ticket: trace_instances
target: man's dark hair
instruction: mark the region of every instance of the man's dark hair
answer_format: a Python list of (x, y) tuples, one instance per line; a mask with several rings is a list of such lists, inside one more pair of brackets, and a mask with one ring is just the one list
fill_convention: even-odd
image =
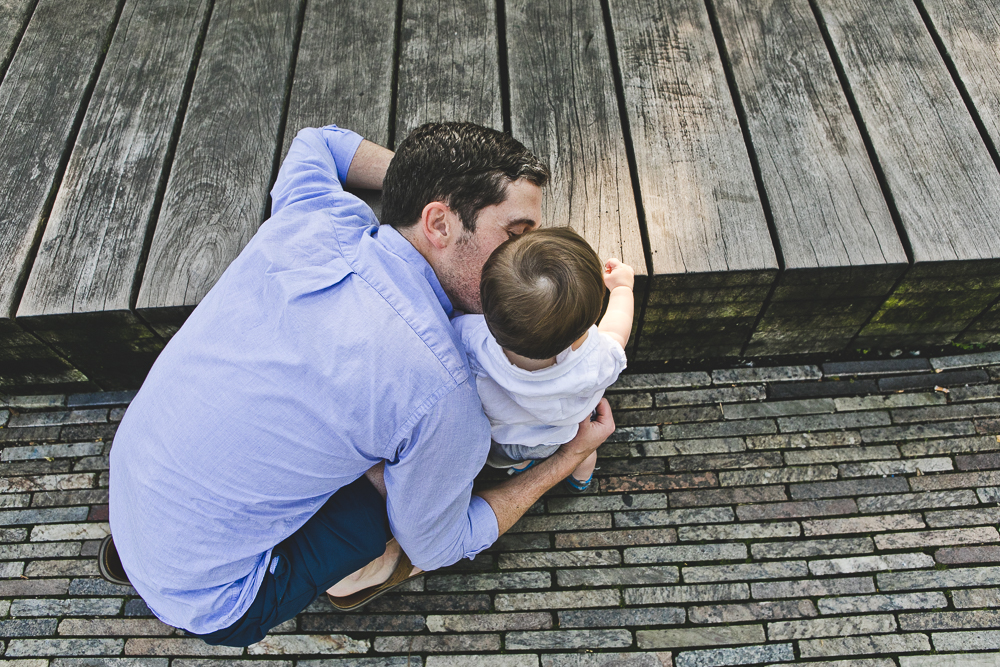
[(500, 346), (530, 359), (547, 359), (556, 356), (584, 334), (600, 318), (606, 288), (603, 278), (603, 265), (592, 247), (568, 226), (527, 232), (502, 243), (490, 256), (483, 267), (480, 290), (483, 313), (490, 331)]
[(399, 144), (384, 179), (382, 202), (382, 222), (398, 229), (409, 227), (418, 221), (425, 206), (434, 201), (444, 202), (459, 215), (465, 229), (474, 233), (478, 212), (485, 207), (502, 203), (506, 199), (508, 184), (521, 178), (541, 187), (548, 183), (549, 169), (519, 142), (508, 134), (471, 123), (453, 122), (449, 123), (428, 123), (417, 128)]

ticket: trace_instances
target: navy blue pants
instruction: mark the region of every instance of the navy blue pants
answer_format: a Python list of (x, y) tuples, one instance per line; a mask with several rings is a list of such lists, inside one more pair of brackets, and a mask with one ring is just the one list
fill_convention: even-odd
[(386, 502), (365, 476), (339, 490), (296, 532), (274, 548), (269, 566), (255, 599), (244, 615), (229, 627), (204, 635), (195, 635), (212, 645), (247, 646), (263, 639), (271, 628), (295, 616), (334, 584), (382, 555), (391, 536), (386, 509)]

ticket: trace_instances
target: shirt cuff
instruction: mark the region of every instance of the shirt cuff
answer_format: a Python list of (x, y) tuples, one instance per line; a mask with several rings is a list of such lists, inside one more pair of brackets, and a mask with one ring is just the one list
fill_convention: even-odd
[(346, 184), (347, 174), (354, 156), (360, 144), (363, 140), (362, 136), (350, 130), (333, 125), (329, 125), (321, 128), (323, 136), (337, 167), (339, 181), (342, 185)]
[(473, 495), (470, 500), (468, 514), (472, 530), (472, 536), (471, 543), (479, 546), (473, 548), (464, 554), (465, 558), (472, 559), (477, 554), (492, 545), (499, 538), (499, 528), (496, 516), (492, 508), (486, 500), (479, 496)]

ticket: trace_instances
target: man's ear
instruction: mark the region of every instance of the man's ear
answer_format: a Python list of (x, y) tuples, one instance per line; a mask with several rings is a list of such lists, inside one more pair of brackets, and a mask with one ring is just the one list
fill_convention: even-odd
[(443, 202), (435, 201), (429, 203), (423, 208), (419, 223), (422, 233), (430, 244), (437, 249), (443, 249), (458, 239), (461, 226), (458, 216)]

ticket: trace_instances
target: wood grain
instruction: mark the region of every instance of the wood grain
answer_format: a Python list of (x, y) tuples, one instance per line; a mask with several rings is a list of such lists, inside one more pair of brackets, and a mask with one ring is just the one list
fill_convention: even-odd
[(944, 46), (946, 51), (971, 99), (995, 149), (1000, 149), (1000, 7), (991, 0), (920, 0)]
[(610, 10), (614, 31), (651, 250), (653, 275), (776, 270), (777, 264), (746, 149), (704, 3), (699, 0), (611, 0)]
[(907, 261), (864, 145), (821, 34), (807, 0), (713, 0), (746, 117), (786, 269), (821, 269), (825, 267), (899, 265), (900, 272)]
[(150, 252), (136, 307), (140, 313), (157, 308), (179, 313), (194, 308), (248, 242), (268, 213), (266, 209), (274, 160), (281, 142), (280, 129), (301, 3), (282, 0), (231, 0), (215, 4)]
[(553, 176), (543, 198), (543, 226), (570, 225), (592, 245), (602, 259), (617, 257), (636, 270), (638, 299), (641, 303), (647, 269), (618, 109), (604, 24), (597, 0), (513, 0), (506, 5), (512, 134), (549, 165)]
[(717, 20), (740, 97), (784, 263), (778, 284), (743, 354), (802, 353), (843, 349), (882, 303), (900, 274), (907, 268), (907, 260), (861, 136), (808, 0), (713, 0)]
[[(335, 0), (311, 0), (307, 3), (300, 41), (282, 151), (283, 160), (296, 133), (303, 128), (334, 124), (354, 130), (371, 141), (384, 146), (391, 146), (389, 137), (394, 63), (394, 38), (398, 17), (397, 3), (393, 0), (376, 0), (346, 3)], [(379, 215), (381, 208), (381, 191), (351, 189)]]
[(401, 29), (398, 94), (394, 144), (398, 143), (418, 126), (426, 122), (453, 121), (468, 121), (495, 128), (502, 128), (500, 83), (495, 0), (404, 0)]
[(817, 0), (892, 195), (916, 263), (979, 259), (1000, 261), (1000, 226), (996, 223), (1000, 207), (1000, 176), (956, 87), (916, 8), (907, 0), (887, 0), (875, 4), (858, 0)]
[(0, 0), (0, 81), (2, 81), (3, 74), (16, 49), (18, 39), (30, 17), (37, 0)]
[[(995, 3), (978, 0), (923, 0), (922, 4), (976, 111), (986, 135), (985, 140), (991, 144), (995, 154), (1000, 148), (1000, 9)], [(956, 340), (965, 343), (1000, 343), (1000, 306), (994, 305), (974, 321)], [(994, 221), (998, 214), (994, 210)]]
[(0, 152), (0, 258), (0, 318), (11, 319), (16, 311), (18, 294), (29, 275), (29, 259), (45, 225), (45, 218), (67, 146), (76, 125), (84, 95), (110, 35), (116, 12), (116, 0), (83, 0), (71, 3), (43, 0), (38, 4), (0, 87), (0, 125), (3, 135)]
[(202, 23), (208, 8), (208, 0), (133, 0), (124, 9), (61, 184), (18, 311), (18, 318), (71, 313), (129, 310), (157, 190), (164, 173), (169, 144)]
[(647, 306), (639, 347), (640, 359), (738, 354), (748, 339), (766, 290), (748, 290), (732, 301), (710, 299), (706, 293), (751, 285), (769, 287), (774, 281), (778, 266), (747, 151), (705, 4), (695, 0), (614, 0), (609, 3), (648, 234), (653, 275), (650, 290), (650, 303), (662, 292), (672, 292), (673, 306)]
[(309, 0), (306, 8), (287, 118), (282, 155), (286, 153), (296, 133), (304, 127), (320, 127), (333, 123), (353, 130), (370, 140), (384, 146), (389, 145), (390, 108), (392, 95), (393, 57), (397, 7), (395, 0), (366, 0), (362, 2), (340, 2), (336, 0)]

